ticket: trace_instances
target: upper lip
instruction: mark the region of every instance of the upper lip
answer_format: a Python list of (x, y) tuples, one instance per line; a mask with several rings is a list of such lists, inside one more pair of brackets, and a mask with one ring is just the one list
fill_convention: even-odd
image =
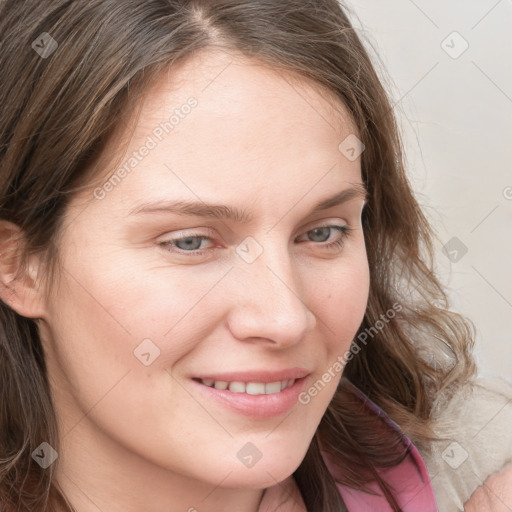
[(272, 371), (266, 370), (250, 370), (235, 372), (230, 372), (215, 374), (212, 373), (208, 374), (197, 375), (193, 378), (206, 380), (209, 379), (216, 381), (233, 382), (249, 382), (270, 383), (279, 381), (303, 378), (311, 373), (309, 370), (302, 368), (296, 367), (294, 368), (290, 368)]

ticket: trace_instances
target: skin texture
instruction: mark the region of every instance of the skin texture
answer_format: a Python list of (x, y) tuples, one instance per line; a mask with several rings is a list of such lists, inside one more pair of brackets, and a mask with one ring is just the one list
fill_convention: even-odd
[[(285, 480), (300, 464), (341, 377), (341, 371), (306, 405), (297, 403), (291, 411), (268, 419), (250, 419), (206, 399), (189, 380), (199, 373), (299, 367), (309, 369), (308, 388), (348, 349), (362, 320), (368, 298), (369, 274), (361, 222), (362, 197), (310, 216), (314, 204), (361, 181), (360, 158), (350, 162), (337, 147), (354, 129), (341, 103), (334, 109), (328, 95), (319, 88), (250, 59), (222, 51), (207, 51), (161, 75), (147, 95), (133, 132), (120, 133), (106, 148), (96, 170), (109, 175), (116, 169), (105, 166), (113, 155), (124, 162), (142, 146), (155, 127), (193, 96), (199, 103), (102, 199), (93, 198), (93, 187), (80, 193), (71, 202), (59, 246), (62, 266), (60, 286), (52, 288), (48, 299), (30, 289), (30, 279), (18, 285), (10, 304), (27, 316), (38, 318), (61, 432), (57, 480), (78, 511), (169, 512), (187, 511), (210, 512), (257, 511), (264, 489)], [(233, 206), (252, 214), (253, 221), (241, 222), (168, 213), (128, 215), (141, 202), (159, 199), (199, 200)], [(134, 350), (148, 337), (160, 350), (159, 356), (147, 367), (134, 356)], [(248, 237), (252, 237), (263, 251), (251, 264), (243, 260), (235, 250)], [(236, 454), (248, 441), (254, 444), (263, 456), (251, 469), (242, 464)], [(188, 236), (212, 237), (192, 246), (164, 247), (161, 242)], [(325, 248), (328, 243), (344, 238), (337, 230), (310, 231), (329, 224), (353, 228), (340, 247)]]
[(465, 504), (464, 508), (465, 512), (508, 512), (512, 510), (512, 465), (507, 465), (499, 474), (491, 476), (485, 481), (484, 485), (480, 487), (474, 492), (469, 501)]

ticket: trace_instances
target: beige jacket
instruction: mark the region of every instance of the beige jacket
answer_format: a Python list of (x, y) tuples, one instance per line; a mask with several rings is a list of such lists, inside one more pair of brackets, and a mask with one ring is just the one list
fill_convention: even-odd
[(439, 400), (435, 408), (436, 432), (444, 440), (435, 442), (431, 454), (421, 453), (430, 475), (438, 506), (440, 512), (458, 512), (464, 510), (464, 505), (476, 489), (481, 486), (488, 477), (498, 473), (508, 464), (512, 463), (512, 385), (505, 380), (496, 378), (490, 379), (477, 378), (466, 385), (449, 400)]

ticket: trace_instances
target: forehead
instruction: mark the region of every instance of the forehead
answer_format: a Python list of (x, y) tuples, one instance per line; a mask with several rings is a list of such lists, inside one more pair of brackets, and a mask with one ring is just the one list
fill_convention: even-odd
[[(347, 113), (341, 100), (329, 89), (319, 82), (261, 60), (248, 57), (236, 51), (217, 48), (208, 48), (193, 56), (169, 67), (156, 79), (148, 90), (147, 107), (159, 106), (157, 96), (171, 93), (182, 100), (185, 95), (192, 94), (197, 97), (203, 97), (204, 103), (208, 100), (209, 107), (214, 105), (212, 99), (223, 114), (234, 111), (238, 106), (243, 107), (256, 98), (269, 103), (273, 100), (281, 104), (285, 108), (292, 104), (296, 105), (300, 103), (321, 112), (334, 110), (343, 117), (343, 124), (351, 123), (351, 118)], [(151, 95), (157, 101), (156, 105), (151, 102)], [(283, 93), (288, 100), (283, 103)]]
[(339, 145), (348, 135), (358, 133), (351, 118), (340, 99), (321, 85), (291, 72), (285, 72), (260, 61), (227, 51), (208, 50), (164, 70), (145, 92), (137, 115), (119, 129), (104, 150), (103, 180), (107, 179), (117, 167), (128, 163), (131, 158), (152, 139), (151, 148), (122, 183), (123, 190), (151, 189), (150, 175), (157, 190), (162, 179), (176, 182), (178, 174), (185, 179), (178, 187), (200, 183), (203, 190), (214, 190), (244, 179), (258, 187), (285, 186), (293, 175), (299, 189), (325, 173), (336, 167), (328, 178), (344, 175), (347, 181), (360, 181), (359, 162), (349, 162), (338, 150)]

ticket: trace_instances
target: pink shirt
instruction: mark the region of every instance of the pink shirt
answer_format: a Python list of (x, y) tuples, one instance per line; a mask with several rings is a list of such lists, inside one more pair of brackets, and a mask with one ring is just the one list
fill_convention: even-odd
[[(401, 508), (402, 512), (438, 512), (437, 506), (426, 465), (417, 449), (407, 437), (403, 435), (402, 440), (407, 453), (405, 459), (397, 466), (378, 471), (391, 489), (397, 502)], [(258, 512), (305, 512), (306, 508), (294, 479), (290, 476), (282, 482), (265, 490)], [(338, 484), (337, 487), (347, 507), (350, 512), (392, 512), (392, 508), (387, 502), (376, 482), (369, 484), (369, 488), (375, 491), (378, 495), (373, 495)], [(399, 427), (375, 404), (359, 390), (352, 386), (354, 393), (360, 398), (368, 413), (380, 417), (383, 426), (400, 432)], [(333, 473), (334, 467), (329, 460), (330, 456), (325, 452), (321, 453), (330, 472)]]

